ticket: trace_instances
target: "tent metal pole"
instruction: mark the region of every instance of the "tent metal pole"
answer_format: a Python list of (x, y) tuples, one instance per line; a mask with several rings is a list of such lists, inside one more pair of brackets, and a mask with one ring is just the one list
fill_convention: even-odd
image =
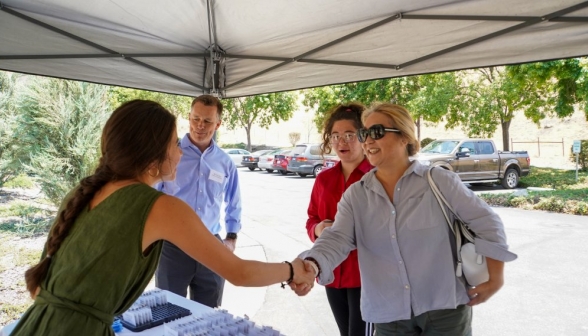
[(374, 68), (393, 69), (397, 69), (397, 65), (389, 64), (373, 63), (357, 62), (339, 61), (329, 60), (307, 59), (301, 59), (297, 62), (306, 63), (324, 64), (337, 65), (350, 66), (363, 67)]
[(119, 54), (114, 51), (105, 47), (70, 33), (30, 17), (12, 9), (0, 3), (0, 10), (26, 21), (54, 32), (59, 34), (65, 36), (89, 46), (91, 46), (106, 53), (115, 54)]
[(435, 57), (479, 43), (493, 38), (499, 36), (537, 24), (546, 21), (548, 21), (554, 18), (588, 7), (588, 1), (583, 2), (541, 17), (533, 17), (532, 19), (516, 25), (484, 36), (444, 49), (419, 58), (404, 63), (397, 66), (397, 70), (399, 70)]
[[(210, 93), (215, 94), (216, 92), (215, 78), (214, 77), (215, 72), (214, 53), (216, 47), (215, 42), (212, 37), (213, 32), (212, 19), (211, 20), (212, 15), (211, 0), (207, 0), (207, 13), (208, 17), (209, 35), (210, 62), (210, 68), (211, 66), (210, 72), (211, 76), (210, 77), (212, 85), (209, 89)], [(204, 64), (208, 67), (208, 62)], [(206, 70), (205, 73), (206, 76)]]
[(417, 20), (438, 20), (461, 21), (461, 20), (468, 21), (512, 21), (519, 22), (524, 21), (528, 21), (538, 18), (533, 16), (495, 16), (473, 15), (439, 15), (417, 14), (403, 14), (402, 19), (406, 19), (408, 20), (412, 19)]
[(142, 57), (156, 58), (161, 57), (177, 57), (200, 58), (206, 56), (206, 54), (200, 53), (194, 53), (192, 54), (127, 54), (123, 55), (119, 54), (58, 54), (36, 55), (0, 55), (0, 60), (15, 60), (38, 59), (73, 59), (102, 58), (123, 58), (123, 56), (127, 58)]
[[(331, 60), (313, 59), (302, 58), (297, 60), (297, 62), (306, 63), (327, 64), (336, 65), (353, 66), (366, 67), (377, 68), (396, 69), (396, 65), (389, 64), (375, 63), (360, 62), (342, 61)], [(291, 61), (291, 58), (282, 57), (260, 56), (248, 55), (244, 55), (226, 54), (225, 56), (228, 58), (245, 59), (266, 60), (271, 61), (278, 61), (282, 62)]]
[(123, 54), (117, 52), (73, 34), (30, 17), (12, 9), (7, 7), (0, 2), (0, 10), (31, 23), (72, 39), (89, 46), (93, 47), (106, 53), (112, 55), (112, 57), (120, 57), (126, 60), (146, 68), (195, 87), (204, 90), (204, 87), (192, 82), (188, 80), (172, 74), (160, 69), (137, 60), (131, 57), (128, 57)]
[(226, 86), (226, 90), (249, 80), (260, 76), (266, 73), (291, 63), (296, 62), (306, 56), (316, 53), (332, 46), (340, 43), (381, 26), (388, 23), (401, 18), (401, 14), (395, 14), (375, 23), (351, 33), (304, 53), (293, 58), (271, 67), (252, 75), (230, 84)]

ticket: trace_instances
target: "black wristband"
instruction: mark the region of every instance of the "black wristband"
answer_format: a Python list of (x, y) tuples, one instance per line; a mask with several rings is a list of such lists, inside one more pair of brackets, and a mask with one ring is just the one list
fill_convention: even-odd
[(289, 279), (285, 282), (287, 283), (285, 285), (282, 281), (281, 286), (283, 288), (285, 288), (287, 284), (288, 285), (293, 281), (294, 273), (293, 267), (291, 263), (288, 261), (284, 261), (284, 263), (287, 263), (289, 265), (290, 273)]
[(230, 239), (235, 240), (237, 239), (237, 234), (235, 233), (227, 233), (226, 235), (226, 239)]

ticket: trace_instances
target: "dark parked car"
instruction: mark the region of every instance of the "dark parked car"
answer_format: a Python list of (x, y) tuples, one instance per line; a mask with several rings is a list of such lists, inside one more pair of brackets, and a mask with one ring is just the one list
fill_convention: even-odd
[(320, 144), (302, 144), (296, 146), (292, 151), (291, 158), (288, 162), (287, 171), (295, 173), (302, 177), (306, 177), (308, 175), (314, 175), (315, 177), (319, 174), (323, 167), (323, 160), (327, 158), (331, 158), (335, 156), (334, 154), (321, 155)]
[(246, 167), (250, 170), (252, 171), (259, 167), (258, 164), (260, 156), (261, 156), (269, 152), (274, 151), (270, 149), (268, 150), (261, 150), (254, 152), (249, 155), (244, 155), (242, 159), (241, 165)]

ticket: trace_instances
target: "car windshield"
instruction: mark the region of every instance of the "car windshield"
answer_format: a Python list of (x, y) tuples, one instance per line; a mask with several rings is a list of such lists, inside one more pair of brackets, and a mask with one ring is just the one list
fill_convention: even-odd
[(265, 154), (263, 155), (266, 156), (272, 156), (276, 154), (278, 154), (284, 150), (282, 149), (275, 149), (277, 150), (272, 150), (272, 151)]
[(250, 155), (259, 156), (260, 156), (267, 153), (268, 152), (270, 151), (268, 150), (260, 150), (255, 152), (254, 152)]
[(456, 147), (459, 143), (459, 141), (455, 140), (442, 140), (440, 141), (434, 141), (425, 146), (421, 151), (421, 153), (431, 153), (450, 154)]

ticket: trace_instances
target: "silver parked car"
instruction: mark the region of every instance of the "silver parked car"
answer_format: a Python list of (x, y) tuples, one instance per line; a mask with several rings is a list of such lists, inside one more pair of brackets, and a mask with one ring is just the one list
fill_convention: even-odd
[(237, 167), (241, 167), (242, 165), (243, 155), (248, 155), (252, 154), (248, 151), (243, 149), (233, 148), (223, 148), (223, 152), (224, 150), (230, 157)]
[(319, 174), (323, 167), (323, 160), (334, 156), (333, 154), (321, 155), (320, 144), (300, 144), (295, 147), (290, 154), (291, 158), (288, 163), (287, 170), (297, 174), (301, 177), (305, 177), (308, 175), (314, 175), (315, 177)]
[(272, 165), (273, 165), (274, 158), (276, 154), (280, 153), (284, 149), (276, 149), (271, 151), (260, 156), (257, 165), (261, 170), (265, 170), (269, 173), (273, 173), (274, 170)]
[(274, 150), (271, 149), (267, 150), (268, 149), (264, 150), (261, 150), (254, 152), (249, 155), (244, 155), (242, 160), (241, 165), (247, 167), (250, 171), (254, 171), (257, 168), (263, 169), (258, 166), (259, 159), (260, 157), (261, 156), (270, 152)]

